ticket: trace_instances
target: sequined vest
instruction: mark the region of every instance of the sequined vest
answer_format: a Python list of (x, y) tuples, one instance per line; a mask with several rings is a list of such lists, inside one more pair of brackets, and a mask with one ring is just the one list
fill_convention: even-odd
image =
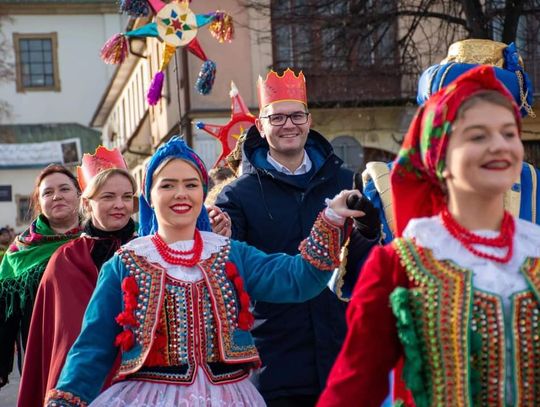
[[(440, 406), (475, 406), (504, 407), (506, 403), (505, 387), (506, 369), (513, 369), (514, 385), (514, 407), (540, 406), (540, 329), (539, 324), (540, 258), (529, 258), (522, 264), (520, 271), (526, 279), (530, 289), (516, 293), (512, 296), (512, 319), (505, 325), (502, 300), (499, 296), (474, 289), (472, 285), (472, 271), (457, 266), (453, 261), (438, 261), (430, 250), (416, 246), (412, 240), (396, 239), (392, 243), (406, 272), (410, 288), (398, 288), (391, 294), (391, 304), (397, 320), (398, 332), (405, 354), (404, 380), (413, 394), (417, 407)], [(507, 335), (511, 335), (513, 361), (507, 361), (505, 343)]]
[[(259, 356), (250, 333), (237, 327), (237, 323), (239, 308), (237, 295), (233, 285), (228, 279), (225, 272), (225, 265), (228, 260), (231, 245), (227, 243), (221, 250), (199, 264), (203, 278), (199, 283), (183, 284), (170, 280), (168, 285), (165, 269), (154, 263), (149, 263), (146, 258), (124, 248), (120, 253), (120, 257), (129, 275), (136, 279), (139, 290), (139, 294), (135, 316), (139, 325), (134, 328), (135, 344), (130, 350), (122, 353), (122, 360), (116, 380), (135, 375), (140, 370), (152, 351), (151, 359), (156, 360), (156, 352), (160, 352), (159, 348), (165, 346), (175, 346), (184, 348), (169, 355), (156, 364), (163, 366), (185, 366), (186, 372), (175, 371), (170, 381), (179, 381), (192, 382), (196, 365), (208, 368), (208, 363), (217, 362), (255, 367), (260, 365)], [(167, 312), (171, 315), (175, 314), (182, 319), (173, 321), (165, 316)], [(168, 328), (176, 330), (163, 337), (163, 330)], [(195, 343), (205, 337), (205, 344)], [(215, 378), (216, 382), (220, 381), (218, 371)], [(165, 375), (159, 374), (160, 379), (166, 379)], [(174, 301), (185, 301), (183, 305), (179, 303)], [(171, 342), (163, 344), (163, 340)], [(204, 347), (207, 351), (201, 352)]]

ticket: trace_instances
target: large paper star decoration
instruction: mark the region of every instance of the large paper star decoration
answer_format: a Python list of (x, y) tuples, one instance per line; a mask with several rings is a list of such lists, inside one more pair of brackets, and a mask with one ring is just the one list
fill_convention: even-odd
[(225, 165), (225, 159), (235, 147), (237, 142), (241, 135), (251, 127), (255, 122), (255, 117), (249, 111), (234, 82), (231, 82), (231, 89), (230, 93), (231, 101), (231, 119), (224, 125), (218, 125), (208, 124), (201, 122), (196, 123), (197, 128), (201, 129), (219, 140), (223, 150), (212, 167), (222, 166)]
[(160, 100), (164, 77), (164, 71), (178, 47), (187, 46), (188, 50), (204, 62), (195, 85), (200, 94), (210, 94), (215, 77), (216, 67), (215, 63), (207, 58), (196, 37), (199, 28), (208, 25), (211, 33), (219, 42), (232, 41), (234, 30), (231, 16), (221, 11), (217, 11), (206, 14), (195, 14), (190, 10), (188, 1), (174, 1), (170, 3), (165, 3), (159, 0), (121, 0), (121, 10), (133, 16), (146, 15), (151, 9), (155, 15), (155, 21), (128, 32), (117, 34), (107, 41), (101, 51), (101, 57), (107, 63), (117, 64), (124, 61), (128, 53), (128, 39), (142, 37), (155, 37), (165, 44), (159, 71), (155, 74), (147, 94), (147, 100), (150, 105), (154, 105)]

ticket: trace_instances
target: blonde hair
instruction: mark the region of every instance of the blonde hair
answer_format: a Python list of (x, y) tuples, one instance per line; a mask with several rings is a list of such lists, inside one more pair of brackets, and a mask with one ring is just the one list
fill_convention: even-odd
[[(115, 175), (122, 175), (128, 179), (132, 187), (134, 195), (136, 194), (137, 188), (137, 184), (134, 178), (127, 170), (118, 168), (111, 168), (101, 172), (92, 178), (82, 193), (81, 198), (82, 200), (87, 199), (85, 200), (92, 199), (110, 178)], [(85, 219), (88, 219), (90, 215), (86, 209), (84, 204), (81, 205), (82, 214)]]

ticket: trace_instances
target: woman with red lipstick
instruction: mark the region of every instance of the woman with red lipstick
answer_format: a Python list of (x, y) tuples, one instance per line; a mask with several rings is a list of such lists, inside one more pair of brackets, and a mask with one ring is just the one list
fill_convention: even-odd
[(46, 392), (55, 386), (69, 350), (79, 334), (84, 313), (96, 284), (99, 271), (104, 262), (108, 260), (121, 245), (126, 243), (135, 236), (135, 225), (131, 217), (136, 207), (135, 191), (137, 187), (135, 181), (128, 171), (122, 156), (118, 150), (109, 150), (100, 146), (93, 155), (85, 154), (78, 170), (78, 179), (82, 192), (81, 202), (85, 220), (84, 225), (84, 232), (82, 236), (64, 245), (55, 252), (48, 264), (38, 290), (29, 334), (28, 345), (17, 404), (26, 407), (42, 407)]
[(398, 237), (389, 245), (375, 249), (365, 264), (348, 309), (348, 334), (318, 405), (323, 407), (351, 405), (379, 407), (387, 394), (389, 371), (404, 357), (403, 379), (408, 390), (399, 393), (406, 406), (540, 406), (538, 387), (540, 372), (539, 331), (540, 255), (540, 228), (536, 225), (513, 217), (503, 209), (503, 196), (519, 177), (523, 156), (523, 146), (520, 139), (521, 120), (518, 108), (509, 92), (496, 78), (492, 67), (481, 66), (462, 75), (447, 87), (430, 97), (413, 120), (391, 174), (395, 225)]
[[(210, 232), (208, 216), (203, 204), (207, 192), (208, 176), (201, 159), (179, 137), (173, 137), (169, 142), (159, 148), (148, 164), (140, 204), (140, 237), (123, 246), (102, 268), (95, 291), (85, 314), (82, 331), (69, 353), (56, 388), (48, 393), (47, 406), (84, 406), (91, 402), (93, 406), (160, 406), (178, 405), (201, 406), (264, 406), (264, 400), (248, 379), (251, 371), (261, 365), (250, 331), (254, 319), (250, 311), (250, 298), (278, 302), (304, 301), (315, 296), (323, 290), (339, 260), (339, 249), (344, 237), (344, 224), (347, 216), (360, 216), (361, 212), (347, 209), (345, 200), (354, 191), (345, 191), (332, 199), (313, 227), (311, 235), (301, 244), (301, 255), (266, 254), (248, 245)], [(98, 396), (104, 380), (120, 350), (121, 362), (112, 386)]]
[(32, 197), (35, 219), (27, 230), (17, 236), (4, 256), (0, 265), (0, 388), (8, 383), (8, 378), (13, 366), (15, 342), (26, 346), (34, 299), (37, 288), (49, 259), (58, 247), (79, 236), (80, 232), (79, 221), (79, 203), (80, 189), (76, 179), (67, 168), (60, 165), (49, 165), (38, 175)]

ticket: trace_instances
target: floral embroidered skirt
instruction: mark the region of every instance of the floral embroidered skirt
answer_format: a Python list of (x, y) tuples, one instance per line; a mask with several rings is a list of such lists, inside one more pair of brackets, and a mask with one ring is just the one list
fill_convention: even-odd
[(90, 407), (175, 407), (179, 406), (184, 407), (262, 407), (267, 406), (260, 394), (248, 379), (244, 379), (238, 382), (217, 385), (210, 382), (200, 369), (192, 385), (182, 385), (150, 382), (135, 380), (128, 380), (119, 382), (113, 385), (100, 395), (91, 403)]

